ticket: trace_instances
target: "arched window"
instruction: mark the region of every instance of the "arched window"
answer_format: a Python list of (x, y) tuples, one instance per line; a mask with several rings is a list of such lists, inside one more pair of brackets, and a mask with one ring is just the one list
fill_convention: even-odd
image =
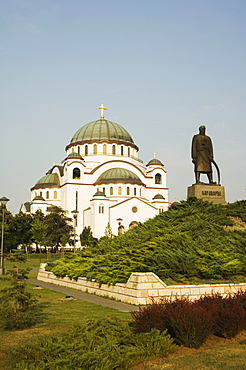
[(57, 191), (54, 191), (54, 199), (57, 199)]
[(88, 145), (85, 145), (85, 156), (89, 155), (88, 154)]
[(107, 153), (107, 146), (105, 143), (103, 146), (103, 154), (106, 155)]
[(104, 212), (104, 205), (99, 205), (99, 213), (103, 214)]
[(157, 173), (155, 176), (155, 184), (161, 184), (162, 183), (162, 179), (161, 174)]
[(137, 194), (137, 191), (135, 187), (134, 189), (134, 196), (138, 195)]
[(127, 187), (127, 195), (130, 195), (130, 187)]
[(116, 153), (116, 146), (114, 144), (112, 147), (112, 154), (115, 155)]
[(124, 148), (125, 147), (121, 146), (121, 154), (123, 157), (124, 153)]
[(41, 190), (39, 196), (42, 196), (42, 192)]
[(103, 186), (102, 191), (105, 195), (105, 187), (104, 188)]
[(113, 195), (113, 187), (110, 187), (110, 195)]
[(97, 146), (98, 145), (94, 144), (93, 149), (93, 154), (96, 155), (97, 153)]
[(142, 195), (142, 189), (140, 187), (139, 194), (140, 192), (140, 198)]
[(73, 179), (80, 179), (80, 169), (78, 168), (74, 168), (73, 171)]
[(80, 147), (78, 145), (78, 154), (80, 154)]
[(122, 195), (122, 187), (120, 185), (118, 188), (118, 195)]
[(49, 199), (49, 191), (46, 191), (46, 199)]
[(164, 211), (164, 209), (163, 208), (159, 208), (159, 213), (163, 213)]
[(128, 148), (128, 157), (130, 157), (130, 148)]

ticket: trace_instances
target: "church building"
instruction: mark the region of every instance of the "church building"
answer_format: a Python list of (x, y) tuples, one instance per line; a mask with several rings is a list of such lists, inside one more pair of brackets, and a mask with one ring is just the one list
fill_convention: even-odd
[(106, 120), (104, 116), (105, 108), (102, 104), (99, 108), (101, 112), (100, 119), (86, 124), (79, 129), (73, 136), (70, 142), (66, 147), (66, 156), (60, 165), (54, 165), (31, 189), (31, 202), (22, 205), (21, 210), (33, 213), (40, 209), (45, 215), (49, 210), (49, 206), (53, 205), (58, 206), (67, 211), (67, 216), (73, 219), (77, 237), (81, 234), (84, 228), (90, 226), (94, 237), (99, 238), (105, 235), (106, 228), (110, 227), (114, 236), (130, 229), (140, 222), (143, 222), (168, 209), (168, 189), (166, 183), (166, 171), (162, 162), (154, 157), (145, 166), (138, 156), (139, 149), (126, 129), (114, 122)]

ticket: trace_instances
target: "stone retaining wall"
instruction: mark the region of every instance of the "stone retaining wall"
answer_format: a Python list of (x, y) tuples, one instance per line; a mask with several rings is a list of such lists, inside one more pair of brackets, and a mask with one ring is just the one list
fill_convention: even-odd
[(151, 272), (143, 273), (132, 273), (126, 284), (122, 284), (118, 283), (113, 286), (109, 286), (106, 284), (99, 285), (96, 281), (87, 281), (86, 278), (79, 278), (78, 281), (71, 280), (67, 277), (63, 278), (58, 278), (51, 272), (45, 270), (45, 264), (40, 264), (37, 280), (49, 283), (70, 288), (77, 290), (111, 298), (127, 303), (137, 305), (145, 305), (150, 303), (153, 298), (158, 299), (158, 298), (174, 296), (187, 296), (191, 299), (196, 299), (204, 295), (208, 295), (212, 293), (219, 293), (223, 295), (236, 292), (239, 290), (246, 291), (246, 284), (230, 284), (180, 285), (167, 286), (158, 276)]

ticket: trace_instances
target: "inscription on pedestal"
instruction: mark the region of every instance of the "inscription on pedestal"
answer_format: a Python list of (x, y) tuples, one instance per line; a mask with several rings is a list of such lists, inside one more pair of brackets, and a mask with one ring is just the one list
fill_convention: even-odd
[(188, 187), (187, 197), (194, 197), (198, 198), (215, 203), (227, 204), (225, 198), (225, 190), (223, 186), (219, 185), (199, 184), (193, 184), (192, 186)]

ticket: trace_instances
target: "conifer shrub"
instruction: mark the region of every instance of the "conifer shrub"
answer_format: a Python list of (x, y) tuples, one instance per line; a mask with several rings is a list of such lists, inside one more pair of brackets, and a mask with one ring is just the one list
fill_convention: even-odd
[(58, 370), (94, 370), (101, 369), (110, 370), (117, 369), (128, 370), (134, 364), (145, 359), (150, 356), (165, 356), (176, 348), (171, 337), (166, 332), (160, 333), (158, 329), (153, 329), (148, 333), (142, 333), (138, 334), (134, 333), (127, 323), (117, 319), (106, 318), (108, 319), (89, 320), (84, 324), (71, 328), (65, 333), (59, 335), (43, 336), (36, 339), (15, 347), (11, 351), (14, 366), (13, 369), (24, 370)]
[[(9, 281), (9, 285), (4, 288), (0, 291), (0, 327), (6, 330), (16, 330), (30, 327), (36, 324), (40, 318), (41, 308), (38, 304), (38, 301), (36, 296), (27, 290), (26, 282), (30, 268), (22, 269), (16, 264), (12, 269), (10, 269), (4, 279)], [(19, 262), (25, 261), (26, 257), (22, 251), (17, 251), (12, 255), (12, 260)]]

